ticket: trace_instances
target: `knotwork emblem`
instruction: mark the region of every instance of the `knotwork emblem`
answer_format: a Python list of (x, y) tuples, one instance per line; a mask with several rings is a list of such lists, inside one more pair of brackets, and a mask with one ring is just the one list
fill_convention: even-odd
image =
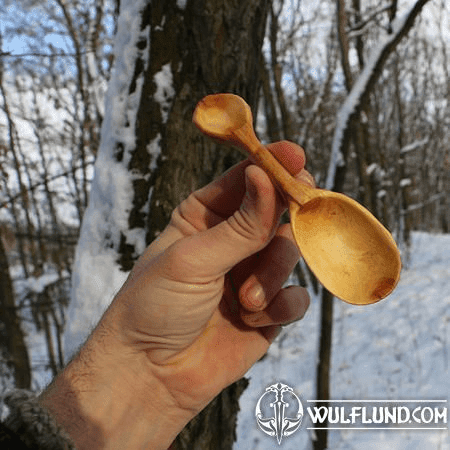
[(259, 399), (255, 409), (255, 413), (258, 425), (263, 432), (270, 436), (276, 437), (279, 445), (281, 444), (282, 438), (292, 435), (300, 427), (303, 416), (303, 408), (300, 400), (291, 387), (279, 382), (268, 387)]

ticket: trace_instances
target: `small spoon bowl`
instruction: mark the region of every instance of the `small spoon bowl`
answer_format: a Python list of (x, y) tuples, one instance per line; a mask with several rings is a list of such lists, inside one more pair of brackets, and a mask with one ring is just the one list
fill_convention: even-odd
[(241, 97), (231, 94), (218, 94), (208, 96), (201, 100), (194, 111), (193, 121), (200, 130), (211, 137), (233, 144), (246, 152), (254, 162), (264, 169), (279, 188), (288, 195), (292, 232), (303, 258), (317, 278), (332, 294), (349, 303), (356, 304), (369, 304), (377, 302), (390, 294), (397, 284), (400, 277), (401, 265), (400, 254), (394, 240), (389, 232), (369, 211), (354, 200), (340, 193), (313, 188), (295, 179), (257, 139), (252, 124), (252, 114), (249, 106)]

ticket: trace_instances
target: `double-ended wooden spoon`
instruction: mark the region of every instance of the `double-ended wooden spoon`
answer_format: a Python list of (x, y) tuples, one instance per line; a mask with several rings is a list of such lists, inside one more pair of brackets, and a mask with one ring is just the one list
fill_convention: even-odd
[(345, 195), (330, 191), (313, 188), (295, 179), (259, 141), (254, 132), (250, 107), (241, 97), (231, 94), (218, 94), (205, 97), (198, 104), (194, 112), (193, 120), (196, 126), (205, 134), (216, 139), (233, 144), (250, 155), (251, 160), (265, 170), (274, 182), (288, 197), (292, 232), (303, 258), (317, 278), (332, 294), (349, 303), (356, 304), (370, 304), (379, 301), (392, 292), (400, 278), (401, 264), (400, 254), (395, 242), (388, 230), (366, 209), (357, 202)]

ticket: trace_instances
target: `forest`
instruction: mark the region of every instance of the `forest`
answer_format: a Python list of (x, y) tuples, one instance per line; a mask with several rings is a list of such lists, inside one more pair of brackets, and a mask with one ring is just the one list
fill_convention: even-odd
[[(60, 371), (88, 335), (147, 245), (166, 227), (173, 209), (192, 192), (218, 176), (243, 157), (236, 150), (206, 139), (192, 124), (192, 111), (204, 95), (228, 91), (242, 96), (254, 111), (256, 132), (264, 143), (286, 140), (298, 143), (306, 150), (307, 170), (314, 176), (317, 186), (344, 193), (363, 204), (391, 231), (402, 253), (403, 266), (408, 267), (412, 232), (450, 233), (450, 4), (444, 0), (247, 0), (123, 0), (4, 0), (0, 8), (0, 392), (16, 387), (39, 391)], [(181, 433), (174, 448), (233, 448), (237, 400), (248, 384), (245, 379), (230, 388)], [(293, 275), (320, 300), (320, 330), (315, 381), (317, 399), (330, 397), (330, 361), (332, 350), (333, 296), (321, 286), (301, 260)], [(313, 450), (326, 449), (327, 433), (317, 433)], [(202, 432), (204, 423), (224, 428), (214, 437)], [(217, 408), (231, 418), (228, 425), (221, 423)]]

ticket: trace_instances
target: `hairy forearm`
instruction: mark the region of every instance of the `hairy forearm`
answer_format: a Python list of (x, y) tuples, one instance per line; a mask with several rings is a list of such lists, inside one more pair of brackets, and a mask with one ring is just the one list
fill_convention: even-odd
[(127, 355), (122, 352), (102, 352), (103, 343), (99, 344), (95, 338), (89, 341), (75, 358), (40, 397), (41, 404), (47, 408), (73, 440), (78, 450), (89, 449), (111, 449), (140, 448), (167, 449), (178, 433), (191, 417), (190, 413), (181, 409), (173, 402), (161, 383), (156, 378), (151, 377), (142, 354)]

